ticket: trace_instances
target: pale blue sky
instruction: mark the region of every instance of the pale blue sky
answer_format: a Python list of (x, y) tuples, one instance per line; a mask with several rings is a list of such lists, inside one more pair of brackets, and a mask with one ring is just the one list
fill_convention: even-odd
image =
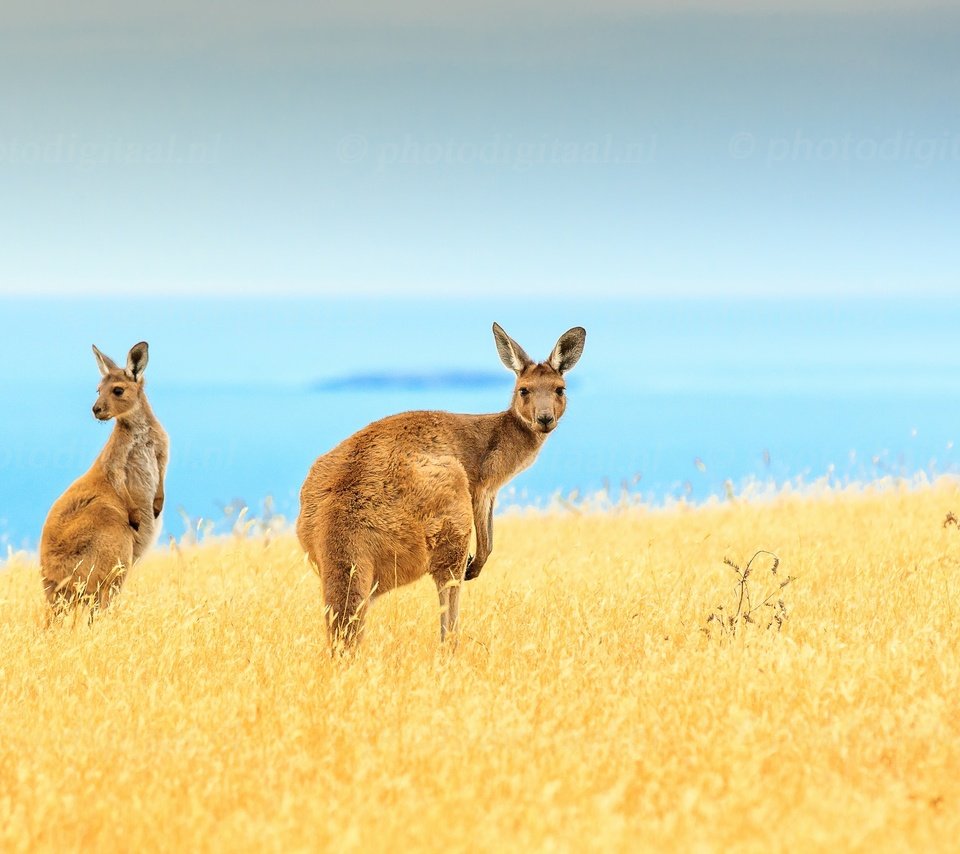
[(55, 14), (18, 0), (5, 4), (0, 46), (0, 294), (295, 294), (684, 295), (932, 295), (958, 291), (960, 199), (960, 14), (936, 3), (598, 3), (496, 2), (469, 13), (441, 3), (331, 5), (305, 10), (293, 2), (146, 6), (99, 0)]

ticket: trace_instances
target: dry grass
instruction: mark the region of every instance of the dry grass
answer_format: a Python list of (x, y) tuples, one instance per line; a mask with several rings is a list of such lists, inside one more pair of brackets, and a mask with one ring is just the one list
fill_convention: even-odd
[[(960, 534), (943, 520), (960, 502), (957, 486), (943, 483), (916, 491), (892, 490), (652, 512), (511, 516), (498, 521), (496, 551), (483, 576), (465, 591), (463, 638), (457, 651), (439, 649), (436, 597), (430, 581), (382, 598), (373, 608), (363, 648), (355, 660), (331, 661), (323, 632), (319, 584), (290, 537), (225, 540), (156, 553), (137, 568), (115, 607), (89, 627), (83, 619), (47, 628), (35, 563), (14, 558), (0, 575), (0, 850), (290, 850), (340, 848), (456, 850), (597, 849), (951, 849), (960, 837)], [(797, 577), (783, 592), (788, 618), (779, 631), (760, 619), (733, 633), (710, 631), (706, 618), (737, 595), (737, 577), (723, 558), (744, 566), (758, 548), (778, 554), (781, 574)]]

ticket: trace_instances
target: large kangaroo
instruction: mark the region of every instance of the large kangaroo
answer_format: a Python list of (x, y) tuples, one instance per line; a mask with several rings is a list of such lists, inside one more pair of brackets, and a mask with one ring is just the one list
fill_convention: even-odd
[(98, 421), (117, 419), (112, 434), (90, 470), (73, 483), (51, 508), (42, 531), (40, 550), (42, 579), (48, 600), (57, 610), (74, 606), (81, 597), (96, 608), (104, 608), (123, 583), (126, 572), (153, 542), (161, 526), (159, 519), (164, 504), (164, 479), (168, 456), (168, 437), (147, 402), (143, 376), (148, 360), (148, 343), (140, 342), (129, 351), (126, 367), (122, 369), (94, 346), (93, 350), (102, 378), (93, 412)]
[[(583, 350), (586, 332), (578, 326), (563, 334), (546, 361), (537, 363), (495, 323), (493, 331), (500, 358), (518, 376), (510, 406), (504, 413), (468, 415), (434, 411), (409, 412), (389, 417), (367, 426), (315, 461), (301, 490), (301, 510), (297, 524), (298, 539), (321, 575), (328, 613), (328, 625), (333, 645), (352, 646), (362, 629), (364, 607), (371, 598), (429, 573), (436, 582), (441, 604), (441, 639), (458, 629), (459, 583), (478, 576), (493, 547), (492, 514), (497, 491), (516, 474), (530, 465), (566, 407), (564, 374), (576, 364)], [(476, 555), (468, 558), (471, 530), (476, 529)]]

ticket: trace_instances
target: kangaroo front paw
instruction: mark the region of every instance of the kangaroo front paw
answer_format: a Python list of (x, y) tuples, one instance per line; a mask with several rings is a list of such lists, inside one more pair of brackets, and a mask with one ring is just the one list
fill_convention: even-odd
[(141, 515), (139, 510), (134, 509), (130, 511), (128, 519), (129, 525), (135, 532), (139, 532), (141, 521)]
[(161, 495), (155, 498), (153, 502), (153, 514), (155, 519), (159, 517), (159, 516), (162, 511), (164, 503), (164, 497)]
[(477, 566), (474, 566), (474, 555), (468, 555), (465, 574), (465, 580), (471, 580), (479, 576), (481, 567)]

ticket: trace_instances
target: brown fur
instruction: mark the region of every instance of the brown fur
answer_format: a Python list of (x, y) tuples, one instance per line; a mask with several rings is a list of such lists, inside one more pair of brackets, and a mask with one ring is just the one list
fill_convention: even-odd
[(44, 524), (40, 546), (41, 574), (47, 599), (55, 609), (67, 609), (83, 598), (96, 608), (103, 608), (120, 588), (130, 567), (153, 542), (161, 526), (159, 518), (164, 504), (164, 479), (168, 456), (168, 437), (150, 408), (144, 389), (143, 373), (148, 360), (148, 345), (143, 341), (131, 349), (126, 368), (121, 368), (93, 347), (102, 377), (93, 411), (98, 420), (117, 419), (110, 438), (88, 472), (75, 481), (53, 505)]
[[(503, 362), (518, 375), (510, 408), (498, 414), (465, 415), (434, 411), (409, 412), (389, 417), (367, 426), (315, 461), (302, 487), (297, 532), (301, 544), (321, 576), (333, 644), (353, 645), (362, 630), (364, 609), (375, 596), (430, 574), (436, 583), (441, 603), (441, 638), (457, 629), (460, 582), (478, 576), (493, 548), (492, 513), (497, 490), (533, 462), (546, 437), (562, 416), (566, 403), (562, 373), (573, 366), (581, 353), (586, 332), (578, 327), (563, 335), (547, 361), (537, 364), (494, 323), (494, 333)], [(471, 558), (468, 553), (472, 531), (476, 531), (477, 553)]]

